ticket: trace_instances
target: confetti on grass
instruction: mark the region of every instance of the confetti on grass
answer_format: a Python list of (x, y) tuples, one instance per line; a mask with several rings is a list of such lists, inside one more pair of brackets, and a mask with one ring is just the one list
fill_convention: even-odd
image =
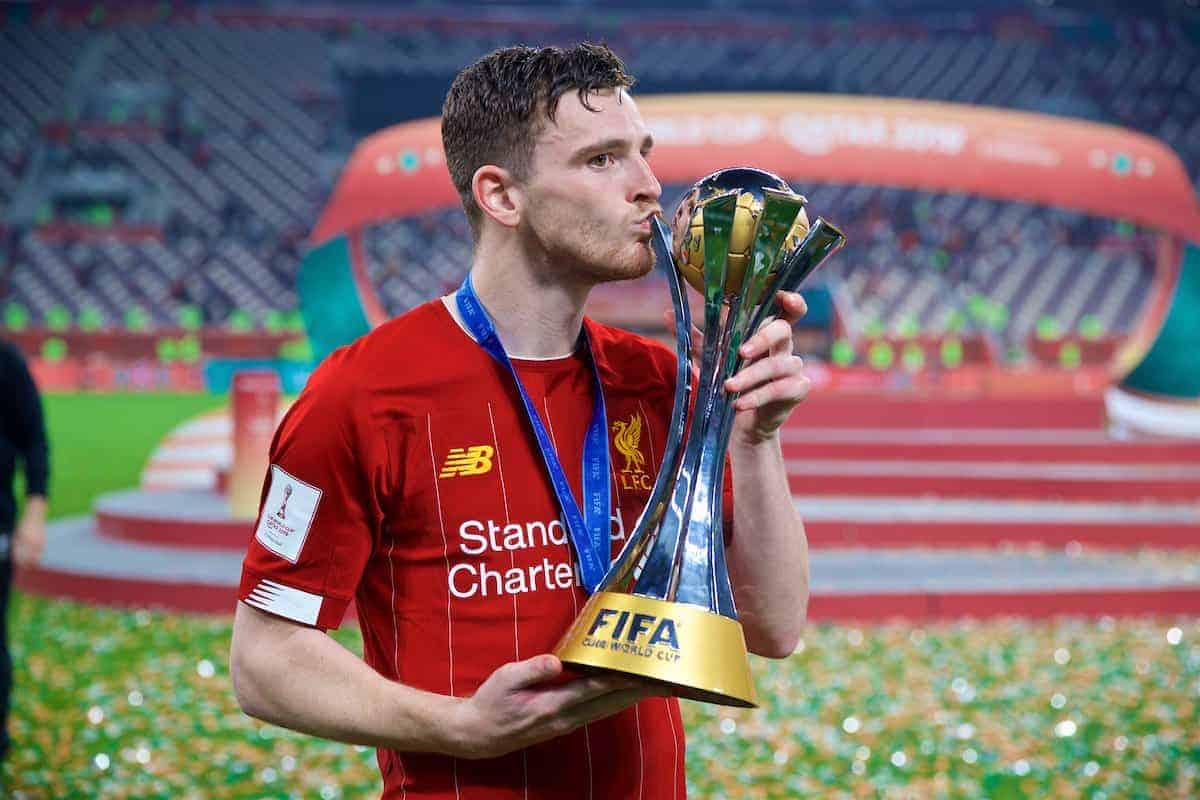
[[(762, 707), (752, 712), (684, 702), (690, 797), (845, 798), (905, 797), (988, 798), (1172, 798), (1200, 796), (1200, 626), (1194, 618), (1144, 620), (959, 622), (934, 625), (811, 626), (798, 653), (784, 661), (753, 660)], [(150, 612), (101, 609), (16, 593), (11, 617), (17, 682), (10, 728), (15, 742), (0, 785), (14, 800), (62, 798), (376, 798), (381, 788), (372, 750), (321, 741), (251, 720), (240, 712), (231, 693), (228, 665), (229, 620)], [(336, 638), (352, 650), (361, 650), (357, 631), (337, 631)]]
[[(689, 787), (694, 797), (865, 798), (885, 797), (950, 798), (1172, 798), (1200, 796), (1200, 627), (1195, 619), (1011, 621), (860, 627), (821, 625), (808, 629), (803, 650), (784, 662), (754, 661), (762, 708), (748, 712), (685, 703), (684, 718), (689, 734)], [(737, 735), (722, 735), (723, 729), (735, 726)]]
[[(64, 798), (307, 798), (312, 797), (377, 798), (381, 787), (372, 750), (321, 741), (247, 718), (238, 708), (229, 681), (228, 654), (231, 620), (142, 611), (117, 611), (17, 594), (10, 623), (13, 636), (16, 684), (10, 729), (14, 747), (3, 770), (5, 797), (45, 800)], [(351, 630), (335, 634), (343, 644), (360, 652), (358, 632)]]

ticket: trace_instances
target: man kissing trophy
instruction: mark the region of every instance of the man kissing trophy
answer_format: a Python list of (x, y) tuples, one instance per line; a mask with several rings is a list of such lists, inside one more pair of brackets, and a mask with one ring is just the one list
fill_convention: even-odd
[[(779, 291), (795, 292), (809, 275), (846, 242), (843, 233), (820, 217), (810, 226), (804, 207), (807, 201), (779, 177), (763, 170), (740, 167), (723, 169), (699, 180), (678, 203), (670, 230), (655, 217), (653, 239), (657, 263), (667, 273), (675, 316), (677, 364), (676, 392), (663, 462), (648, 501), (625, 547), (555, 651), (563, 662), (583, 670), (613, 670), (670, 684), (679, 697), (749, 708), (757, 704), (745, 642), (726, 568), (722, 518), (722, 486), (735, 397), (723, 389), (724, 380), (741, 366), (738, 350), (743, 341), (778, 311), (776, 297)], [(690, 421), (688, 413), (693, 388), (689, 357), (692, 351), (690, 310), (678, 275), (704, 295), (704, 342)]]

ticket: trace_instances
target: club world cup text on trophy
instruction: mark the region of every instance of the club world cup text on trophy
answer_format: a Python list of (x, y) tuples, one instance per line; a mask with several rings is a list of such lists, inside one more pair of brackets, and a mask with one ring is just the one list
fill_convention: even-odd
[[(727, 705), (755, 706), (756, 700), (745, 643), (726, 566), (722, 518), (722, 485), (735, 397), (723, 391), (724, 380), (740, 368), (739, 346), (768, 318), (777, 314), (777, 292), (795, 290), (825, 259), (845, 243), (841, 232), (821, 218), (809, 225), (804, 199), (779, 177), (758, 169), (742, 167), (721, 170), (698, 181), (679, 201), (670, 230), (656, 217), (652, 231), (657, 263), (667, 274), (675, 315), (677, 366), (676, 391), (665, 454), (648, 502), (621, 553), (555, 651), (565, 663), (584, 670), (613, 670), (670, 684), (678, 696)], [(704, 295), (704, 341), (697, 381), (690, 380), (691, 316), (679, 275)]]

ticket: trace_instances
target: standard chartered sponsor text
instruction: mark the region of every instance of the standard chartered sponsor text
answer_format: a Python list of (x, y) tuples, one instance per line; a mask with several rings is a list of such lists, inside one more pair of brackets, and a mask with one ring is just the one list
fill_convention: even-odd
[[(448, 575), (448, 585), (451, 595), (459, 599), (482, 598), (546, 590), (570, 589), (583, 583), (570, 548), (568, 532), (560, 520), (502, 524), (492, 520), (467, 520), (460, 525), (458, 531), (462, 554), (469, 556), (485, 556), (488, 552), (509, 553), (536, 548), (554, 547), (552, 557), (544, 556), (536, 563), (505, 568), (489, 565), (484, 558), (451, 565)], [(611, 519), (610, 539), (617, 542), (625, 540), (625, 529), (619, 508)]]

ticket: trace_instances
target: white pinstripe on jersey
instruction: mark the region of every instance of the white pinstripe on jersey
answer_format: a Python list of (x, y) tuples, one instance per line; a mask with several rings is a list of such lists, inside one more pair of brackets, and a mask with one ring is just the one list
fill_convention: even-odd
[[(590, 724), (585, 724), (583, 727), (587, 767), (588, 785), (588, 800), (592, 800), (594, 789), (593, 770), (589, 728)], [(554, 429), (548, 402), (548, 397), (543, 396), (543, 404), (546, 415), (546, 425), (556, 452), (558, 447), (555, 437)], [(578, 616), (579, 610), (575, 592), (573, 588), (570, 592), (575, 615)], [(568, 563), (574, 563), (574, 554), (569, 542), (564, 545), (567, 549)]]
[[(440, 530), (443, 543), (443, 553), (446, 570), (446, 584), (449, 585), (450, 573), (450, 568), (448, 556), (448, 542), (445, 531), (444, 514), (438, 484), (438, 466), (433, 447), (431, 414), (427, 414), (427, 429), (430, 458), (430, 463), (437, 505)], [(456, 696), (454, 686), (453, 636), (450, 593), (447, 592), (446, 610), (449, 658), (449, 684), (451, 696)], [(457, 759), (452, 757), (452, 765), (456, 799), (460, 797), (458, 781)]]
[[(638, 764), (638, 794), (639, 800), (644, 794), (644, 747), (641, 734), (640, 717), (640, 709), (636, 704), (634, 708), (635, 716), (635, 724), (637, 735), (639, 755)], [(612, 487), (620, 486), (616, 465), (610, 458), (610, 470), (612, 477)], [(621, 517), (620, 502), (620, 491), (613, 490), (616, 497), (616, 516)], [(648, 419), (639, 401), (638, 406), (643, 415), (643, 419)], [(644, 429), (649, 433), (650, 426), (646, 424)], [(653, 449), (651, 441), (651, 455), (653, 458)], [(628, 531), (628, 536), (632, 536), (632, 531)]]
[[(395, 536), (392, 532), (388, 553), (389, 574), (391, 587), (391, 607), (393, 626), (393, 638), (394, 644), (393, 663), (394, 673), (398, 681), (400, 674), (398, 658), (398, 617), (396, 611), (396, 600), (395, 569), (393, 557), (395, 545)], [(406, 772), (401, 754), (396, 751), (392, 752), (401, 771), (401, 800), (405, 800), (407, 795), (406, 782)]]
[[(673, 765), (672, 795), (673, 799), (677, 797), (679, 754), (679, 745), (678, 738), (676, 734), (675, 719), (672, 713), (672, 698), (663, 698), (666, 705), (668, 725), (671, 731), (674, 751)], [(680, 726), (682, 722), (680, 718)]]
[[(509, 507), (501, 455), (501, 450), (495, 426), (492, 404), (489, 400), (487, 404), (489, 420), (493, 437), (494, 457), (497, 467), (505, 515), (505, 525), (511, 524), (512, 520)], [(514, 658), (520, 660), (520, 651), (518, 625), (517, 592), (511, 593), (513, 608)], [(515, 556), (514, 551), (509, 549), (510, 567), (515, 568)]]
[[(661, 464), (655, 466), (654, 459), (656, 450), (654, 445), (653, 438), (652, 426), (648, 424), (643, 426), (646, 433), (649, 450), (651, 466), (657, 475), (657, 469), (661, 468)], [(648, 421), (652, 418), (647, 413), (641, 400), (639, 400), (637, 405), (643, 419)]]
[[(511, 524), (512, 520), (509, 507), (501, 455), (501, 450), (495, 425), (492, 405), (489, 400), (487, 404), (489, 420), (493, 436), (494, 456), (496, 462), (505, 514), (505, 525)], [(518, 621), (517, 592), (511, 592), (513, 612), (514, 660), (521, 660), (520, 651)], [(522, 768), (524, 787), (524, 796), (527, 800), (529, 789), (527, 752), (522, 749)], [(510, 567), (515, 569), (515, 553), (509, 549)]]

